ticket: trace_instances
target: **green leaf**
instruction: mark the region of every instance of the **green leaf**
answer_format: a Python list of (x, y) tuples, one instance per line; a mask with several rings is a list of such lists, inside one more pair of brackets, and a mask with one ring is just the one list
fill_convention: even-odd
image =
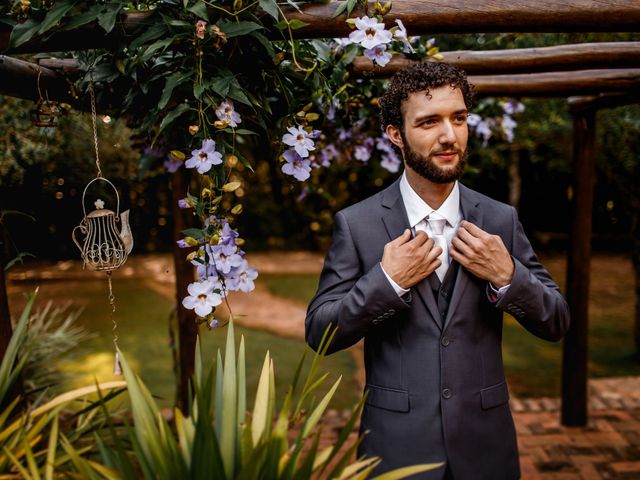
[(277, 21), (279, 17), (279, 10), (275, 0), (259, 0), (259, 5), (263, 10)]
[(157, 131), (153, 144), (155, 141), (162, 131), (176, 119), (190, 109), (189, 104), (182, 103), (164, 117), (160, 125), (158, 132)]
[(65, 24), (59, 29), (62, 31), (72, 30), (78, 27), (85, 25), (98, 19), (100, 13), (104, 6), (99, 4), (91, 6), (87, 11), (80, 14), (74, 16), (70, 18), (66, 19)]
[(140, 60), (145, 63), (148, 60), (159, 50), (165, 50), (167, 46), (171, 45), (175, 39), (171, 37), (159, 40), (158, 40), (152, 44), (140, 55)]
[(249, 106), (253, 106), (250, 100), (247, 96), (242, 88), (232, 85), (227, 95), (234, 100), (236, 100)]
[(347, 9), (347, 2), (343, 2), (339, 4), (331, 18), (335, 18), (339, 16), (344, 13)]
[(7, 271), (14, 265), (17, 263), (24, 263), (23, 260), (24, 258), (29, 257), (36, 258), (36, 256), (28, 252), (19, 252), (16, 256), (5, 265), (4, 270)]
[(182, 233), (186, 236), (188, 236), (196, 239), (199, 240), (204, 238), (204, 235), (201, 229), (194, 228), (190, 228), (188, 229), (182, 230)]
[(187, 9), (189, 12), (193, 13), (200, 18), (208, 21), (208, 14), (207, 7), (204, 1), (198, 0), (196, 3)]
[(100, 13), (98, 20), (98, 24), (104, 29), (106, 33), (110, 33), (113, 29), (119, 13), (123, 6), (122, 3), (113, 3), (105, 5), (104, 9)]
[(220, 446), (220, 450), (223, 460), (224, 468), (227, 479), (231, 479), (234, 477), (235, 457), (235, 452), (237, 436), (237, 385), (236, 364), (235, 343), (233, 319), (231, 319), (228, 324), (227, 339), (225, 349), (225, 355), (222, 392), (222, 410), (224, 413), (221, 419), (221, 428), (219, 432)]
[(234, 37), (248, 34), (254, 31), (259, 30), (264, 28), (263, 26), (255, 22), (245, 21), (241, 21), (239, 22), (222, 22), (219, 26), (222, 31), (226, 34), (227, 38), (231, 38)]
[(150, 27), (143, 33), (131, 42), (129, 46), (129, 50), (135, 50), (144, 44), (151, 41), (156, 39), (168, 33), (166, 25), (161, 23), (155, 23)]
[(338, 379), (316, 407), (313, 412), (308, 418), (303, 427), (302, 436), (305, 438), (310, 434), (312, 430), (319, 421), (321, 417), (328, 405), (342, 379), (342, 375)]
[(62, 18), (66, 14), (74, 7), (78, 0), (58, 0), (48, 12), (46, 16), (40, 26), (38, 33), (41, 34), (47, 31), (59, 22)]
[(268, 350), (265, 356), (261, 373), (259, 379), (254, 404), (252, 421), (251, 425), (253, 446), (257, 446), (259, 441), (267, 427), (267, 423), (272, 420), (268, 417), (269, 407), (269, 371), (271, 362)]
[(9, 44), (9, 48), (13, 48), (17, 47), (30, 40), (37, 32), (39, 28), (40, 24), (32, 18), (30, 18), (25, 22), (21, 24), (16, 25), (11, 32), (10, 40)]
[(292, 30), (296, 30), (304, 27), (308, 25), (308, 23), (306, 23), (298, 19), (294, 19), (289, 22), (289, 26)]
[(175, 72), (167, 78), (161, 97), (158, 104), (158, 108), (161, 109), (165, 108), (175, 88), (176, 87), (191, 78), (193, 72)]
[(265, 49), (270, 56), (273, 57), (275, 56), (275, 51), (273, 47), (272, 42), (264, 35), (261, 32), (255, 31), (248, 34), (257, 40)]

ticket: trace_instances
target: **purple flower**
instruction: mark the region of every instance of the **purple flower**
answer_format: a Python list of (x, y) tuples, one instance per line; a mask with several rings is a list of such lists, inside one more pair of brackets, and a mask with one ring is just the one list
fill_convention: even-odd
[(510, 116), (505, 114), (502, 118), (501, 125), (503, 131), (505, 135), (508, 142), (512, 143), (515, 137), (514, 130), (518, 124)]
[(217, 319), (213, 318), (212, 318), (208, 324), (208, 328), (211, 329), (218, 328), (219, 326), (219, 322)]
[(388, 154), (394, 154), (395, 156), (395, 152), (392, 144), (385, 133), (383, 136), (381, 137), (376, 138), (375, 142), (376, 144), (376, 148), (380, 151), (384, 152)]
[(431, 49), (432, 48), (436, 45), (436, 41), (435, 37), (433, 37), (429, 39), (426, 44), (427, 49)]
[(304, 181), (310, 177), (311, 168), (309, 159), (304, 159), (295, 151), (291, 149), (284, 152), (283, 156), (286, 162), (282, 166), (282, 172), (288, 175), (294, 176), (298, 181)]
[(216, 108), (215, 113), (218, 119), (229, 124), (233, 128), (237, 127), (240, 122), (241, 124), (241, 119), (240, 115), (236, 112), (234, 108), (233, 103), (230, 99), (226, 99)]
[(377, 45), (388, 43), (392, 40), (392, 33), (385, 29), (385, 25), (379, 22), (376, 18), (364, 16), (363, 17), (355, 19), (356, 30), (349, 35), (349, 40), (354, 43), (358, 43), (367, 49), (371, 49)]
[(158, 158), (160, 158), (165, 155), (165, 152), (161, 148), (156, 145), (152, 145), (154, 146), (147, 146), (144, 151), (144, 155), (148, 156), (152, 156)]
[(220, 237), (219, 244), (226, 245), (231, 245), (235, 246), (235, 239), (239, 236), (238, 232), (231, 228), (229, 224), (225, 221), (221, 231), (219, 233)]
[(211, 139), (204, 139), (201, 149), (192, 150), (192, 157), (185, 162), (185, 168), (196, 168), (199, 174), (203, 174), (209, 171), (213, 165), (218, 165), (222, 163), (222, 155), (215, 150), (215, 142)]
[(364, 55), (382, 67), (389, 63), (392, 57), (392, 53), (386, 52), (386, 45), (381, 44), (369, 49), (365, 50)]
[(189, 295), (183, 299), (182, 303), (185, 308), (195, 310), (195, 312), (199, 317), (204, 317), (210, 314), (214, 308), (222, 303), (222, 298), (218, 293), (214, 292), (214, 283), (208, 280), (191, 283), (187, 288)]
[(511, 115), (523, 112), (525, 108), (524, 104), (514, 99), (510, 99), (503, 103), (502, 104), (502, 108), (506, 114)]
[(248, 262), (243, 259), (243, 264), (239, 266), (234, 275), (229, 277), (228, 282), (229, 289), (233, 291), (242, 291), (247, 293), (255, 289), (254, 281), (258, 275), (257, 270), (253, 268), (248, 268)]
[(338, 151), (333, 143), (330, 143), (323, 148), (320, 153), (320, 165), (326, 167), (330, 166), (332, 160), (336, 159), (339, 155)]
[(369, 146), (365, 145), (356, 145), (354, 148), (354, 157), (358, 160), (362, 161), (364, 163), (368, 162), (371, 156), (371, 149)]
[(381, 160), (380, 165), (387, 170), (392, 173), (398, 172), (401, 163), (398, 157), (394, 152), (390, 152), (392, 153), (387, 153), (383, 155)]
[(181, 166), (183, 162), (177, 159), (170, 155), (169, 154), (163, 164), (166, 169), (171, 173), (173, 173), (177, 171)]
[(176, 242), (179, 248), (185, 248), (189, 247), (188, 243), (183, 239), (179, 239), (181, 240), (177, 240)]
[(407, 31), (400, 19), (395, 20), (398, 26), (394, 33), (394, 38), (401, 41), (404, 47), (403, 50), (406, 53), (414, 53), (414, 49), (410, 43), (407, 35)]
[(190, 204), (188, 203), (186, 199), (183, 198), (178, 200), (178, 204), (179, 208), (185, 209), (187, 208), (191, 208)]
[(243, 261), (242, 257), (237, 252), (237, 247), (233, 245), (216, 245), (209, 247), (210, 258), (209, 263), (213, 264), (218, 272), (224, 275), (230, 274), (231, 269), (241, 265)]
[(305, 158), (309, 156), (309, 151), (315, 150), (314, 143), (310, 135), (300, 126), (298, 127), (290, 127), (287, 129), (289, 133), (283, 135), (282, 140), (286, 145), (293, 147), (300, 157)]

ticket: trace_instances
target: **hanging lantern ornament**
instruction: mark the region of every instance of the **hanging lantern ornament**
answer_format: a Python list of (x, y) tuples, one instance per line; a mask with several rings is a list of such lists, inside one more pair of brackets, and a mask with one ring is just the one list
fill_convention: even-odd
[[(116, 310), (111, 278), (112, 272), (124, 264), (133, 246), (133, 240), (128, 220), (129, 210), (120, 213), (120, 199), (116, 188), (110, 181), (102, 176), (99, 157), (95, 102), (95, 98), (92, 81), (90, 81), (89, 88), (91, 99), (92, 116), (97, 174), (85, 187), (82, 198), (82, 203), (84, 216), (80, 224), (73, 229), (72, 238), (79, 250), (83, 259), (83, 269), (87, 267), (93, 270), (106, 272), (108, 280), (109, 292), (109, 301), (111, 308), (111, 317), (113, 325), (112, 336), (115, 352), (115, 358), (113, 374), (119, 376), (122, 372), (119, 360), (118, 347), (117, 325), (114, 315)], [(87, 214), (86, 205), (86, 198), (89, 187), (104, 181), (115, 193), (115, 211), (105, 208), (105, 202), (99, 198), (94, 202), (95, 209)], [(79, 240), (75, 234), (78, 229), (84, 238)]]
[(55, 127), (58, 122), (58, 117), (62, 115), (62, 110), (57, 102), (50, 101), (48, 97), (48, 92), (45, 88), (45, 94), (46, 98), (43, 97), (40, 85), (40, 80), (42, 72), (39, 68), (37, 79), (37, 86), (39, 97), (36, 107), (32, 113), (33, 117), (33, 121), (36, 126), (46, 128)]

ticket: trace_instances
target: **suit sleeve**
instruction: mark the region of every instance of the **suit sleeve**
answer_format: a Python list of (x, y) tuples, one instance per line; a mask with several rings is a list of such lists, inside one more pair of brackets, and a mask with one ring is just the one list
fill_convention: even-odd
[(517, 216), (516, 209), (512, 209), (513, 220), (514, 224), (511, 254), (515, 265), (515, 270), (510, 287), (495, 305), (510, 314), (529, 331), (535, 335), (546, 340), (555, 341), (563, 337), (569, 327), (570, 319), (568, 306), (557, 285), (546, 270), (539, 262)]
[(392, 317), (398, 312), (410, 306), (410, 298), (398, 296), (386, 277), (379, 262), (366, 272), (362, 268), (360, 258), (345, 217), (342, 212), (338, 212), (335, 218), (332, 244), (326, 257), (317, 292), (308, 309), (305, 325), (306, 342), (317, 351), (324, 333), (330, 325), (337, 328), (334, 339), (328, 350), (328, 354), (346, 348), (354, 344), (364, 336), (371, 327), (383, 321), (393, 321)]

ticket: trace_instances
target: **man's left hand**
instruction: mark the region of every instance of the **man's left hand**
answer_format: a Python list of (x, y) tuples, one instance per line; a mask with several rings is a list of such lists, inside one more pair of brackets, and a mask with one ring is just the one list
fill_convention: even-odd
[(452, 241), (450, 253), (451, 258), (457, 262), (477, 277), (490, 282), (497, 288), (510, 284), (512, 279), (515, 267), (513, 261), (502, 240), (499, 236), (489, 234), (470, 222), (463, 221)]

